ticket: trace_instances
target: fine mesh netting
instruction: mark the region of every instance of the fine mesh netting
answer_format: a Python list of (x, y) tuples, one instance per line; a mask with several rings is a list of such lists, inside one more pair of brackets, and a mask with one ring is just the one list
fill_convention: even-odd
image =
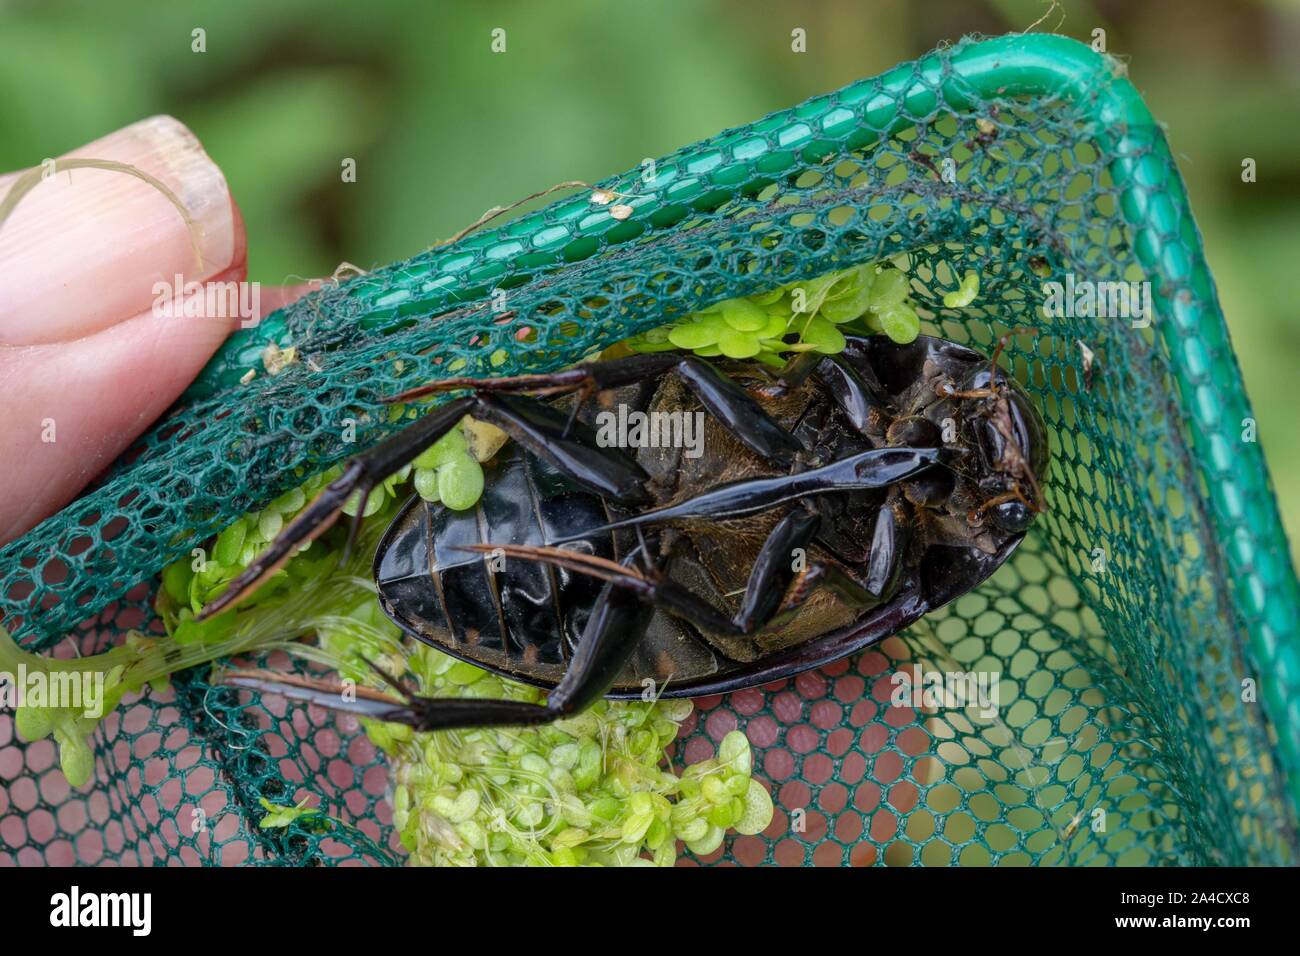
[[(672, 756), (679, 765), (709, 757), (729, 729), (745, 730), (777, 810), (763, 835), (731, 838), (704, 862), (803, 864), (970, 864), (1295, 863), (1300, 647), (1296, 632), (1296, 585), (1259, 448), (1241, 435), (1250, 414), (1179, 175), (1160, 132), (1115, 63), (1061, 37), (1012, 37), (957, 45), (688, 148), (601, 185), (632, 211), (625, 219), (584, 194), (410, 260), (316, 292), (232, 340), (185, 403), (147, 434), (98, 487), (0, 553), (4, 624), (27, 648), (62, 654), (107, 647), (130, 628), (160, 631), (149, 606), (160, 568), (315, 472), (393, 433), (377, 398), (452, 372), (503, 374), (556, 368), (717, 301), (891, 256), (909, 272), (925, 331), (991, 352), (999, 335), (1021, 325), (1002, 361), (1032, 394), (1052, 434), (1048, 505), (1018, 552), (987, 584), (860, 655), (772, 685), (699, 701)], [(202, 668), (124, 703), (96, 735), (96, 777), (82, 792), (69, 790), (49, 740), (25, 746), (0, 715), (0, 862), (398, 863), (384, 761), (350, 718), (209, 683)], [(1000, 709), (890, 706), (893, 673), (917, 667), (999, 674)], [(1150, 281), (1154, 315), (1147, 328), (1124, 317), (1045, 315), (1043, 281)], [(261, 798), (285, 804), (310, 792), (328, 816), (274, 830), (258, 828)], [(969, 269), (980, 274), (980, 295), (960, 310), (941, 302)], [(267, 341), (295, 348), (299, 360), (272, 376), (261, 362)]]

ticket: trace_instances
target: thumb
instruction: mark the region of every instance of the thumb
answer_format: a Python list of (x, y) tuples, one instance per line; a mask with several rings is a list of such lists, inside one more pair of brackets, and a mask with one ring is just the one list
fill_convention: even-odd
[[(160, 181), (185, 208), (189, 222), (167, 196), (148, 183), (118, 170), (75, 168), (44, 177), (0, 224), (0, 410), (5, 422), (0, 437), (0, 543), (18, 536), (71, 499), (174, 402), (242, 316), (227, 308), (211, 308), (215, 298), (189, 282), (241, 283), (247, 271), (244, 227), (223, 175), (187, 127), (168, 116), (138, 122), (68, 155), (127, 164)], [(0, 177), (0, 202), (18, 177)]]

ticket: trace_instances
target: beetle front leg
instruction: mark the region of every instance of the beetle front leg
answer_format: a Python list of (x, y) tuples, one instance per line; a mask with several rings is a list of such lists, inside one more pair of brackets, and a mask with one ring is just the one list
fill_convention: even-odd
[(712, 415), (754, 453), (781, 468), (793, 467), (796, 457), (805, 450), (794, 436), (770, 417), (760, 404), (739, 385), (705, 361), (692, 355), (663, 352), (582, 364), (553, 373), (520, 375), (493, 379), (449, 378), (418, 387), (392, 397), (387, 401), (400, 402), (466, 387), (481, 393), (509, 394), (527, 392), (545, 397), (578, 392), (582, 400), (598, 392), (646, 381), (667, 374), (674, 374)]
[(793, 357), (775, 375), (774, 382), (758, 386), (756, 390), (766, 398), (775, 399), (802, 385), (810, 375), (816, 377), (856, 429), (864, 435), (877, 436), (882, 434), (890, 418), (890, 410), (886, 393), (869, 368), (857, 368), (835, 355), (826, 355), (815, 352), (804, 352)]
[(567, 435), (565, 417), (548, 404), (523, 396), (474, 395), (447, 402), (365, 453), (350, 460), (340, 477), (330, 483), (310, 506), (284, 528), (273, 543), (196, 616), (201, 620), (216, 614), (251, 594), (262, 582), (287, 562), (301, 545), (318, 537), (336, 522), (344, 505), (354, 493), (360, 493), (361, 503), (352, 524), (347, 547), (355, 540), (367, 496), (377, 485), (441, 439), (468, 414), (499, 427), (529, 451), (551, 462), (562, 472), (602, 496), (628, 505), (642, 504), (650, 498), (644, 487), (647, 476), (640, 466), (617, 449), (596, 448), (594, 434)]
[(476, 404), (475, 398), (461, 398), (445, 404), (364, 454), (354, 458), (346, 465), (342, 474), (325, 488), (312, 503), (284, 528), (268, 548), (231, 582), (225, 591), (201, 609), (195, 618), (202, 620), (221, 612), (250, 594), (266, 579), (286, 563), (301, 546), (320, 536), (336, 522), (349, 498), (359, 491), (361, 500), (348, 543), (355, 537), (366, 499), (371, 491), (389, 475), (411, 461), (451, 430)]

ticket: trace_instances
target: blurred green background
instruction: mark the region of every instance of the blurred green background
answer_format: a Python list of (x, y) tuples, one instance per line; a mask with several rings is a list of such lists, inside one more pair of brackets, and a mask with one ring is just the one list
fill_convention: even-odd
[[(1085, 40), (1103, 28), (1108, 50), (1129, 61), (1130, 76), (1165, 127), (1190, 189), (1293, 543), (1300, 541), (1300, 429), (1295, 422), (1300, 355), (1300, 10), (1295, 0), (1148, 2), (1062, 0), (1051, 9), (1041, 0), (957, 0), (793, 3), (744, 0), (637, 2), (294, 2), (0, 2), (0, 170), (30, 166), (150, 114), (168, 112), (190, 125), (224, 169), (249, 225), (251, 278), (270, 285), (330, 273), (344, 259), (367, 269), (407, 256), (471, 223), (483, 210), (568, 179), (593, 180), (886, 68), (967, 33), (1019, 31), (1047, 13), (1041, 26)], [(807, 53), (790, 52), (792, 28), (807, 30)], [(357, 182), (341, 183), (342, 158), (357, 159)], [(506, 54), (490, 51), (490, 30), (506, 29)], [(1257, 160), (1258, 182), (1240, 181), (1244, 157)], [(206, 30), (206, 53), (191, 52), (191, 30)]]

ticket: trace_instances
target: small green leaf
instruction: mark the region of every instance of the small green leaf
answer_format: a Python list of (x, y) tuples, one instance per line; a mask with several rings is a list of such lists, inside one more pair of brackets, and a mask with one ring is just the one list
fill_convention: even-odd
[(918, 315), (912, 307), (905, 302), (877, 313), (884, 333), (893, 341), (900, 344), (907, 344), (915, 340), (919, 334), (920, 328), (920, 320)]
[(729, 328), (722, 333), (718, 345), (723, 355), (735, 359), (742, 359), (751, 357), (758, 354), (761, 350), (758, 339), (755, 334)]
[(768, 306), (780, 301), (787, 291), (784, 287), (779, 286), (766, 292), (753, 295), (746, 297), (752, 302), (760, 306)]
[(248, 523), (241, 517), (225, 529), (218, 537), (213, 550), (213, 560), (220, 565), (230, 566), (238, 564), (248, 530)]
[(835, 354), (843, 350), (846, 346), (845, 337), (835, 325), (819, 316), (815, 316), (807, 322), (803, 330), (802, 341), (806, 344), (813, 346), (816, 350), (825, 354)]
[(755, 835), (761, 833), (772, 821), (774, 810), (773, 803), (770, 795), (759, 781), (751, 779), (744, 800), (744, 811), (736, 821), (734, 825), (737, 832), (743, 835)]
[(844, 293), (826, 301), (819, 314), (835, 324), (840, 324), (859, 317), (868, 310), (874, 285), (874, 266), (850, 270), (846, 278), (847, 285)]
[(822, 306), (832, 289), (841, 277), (841, 273), (833, 272), (795, 285), (794, 288), (802, 288), (804, 296), (803, 308), (800, 310), (800, 314), (807, 314), (816, 313)]
[[(375, 488), (370, 493), (366, 501), (365, 509), (362, 517), (369, 517), (379, 511), (385, 505), (386, 497), (381, 488)], [(355, 516), (360, 506), (361, 493), (359, 489), (351, 494), (342, 508), (343, 513), (350, 516)]]
[(294, 514), (306, 504), (306, 496), (304, 491), (300, 486), (289, 491), (272, 501), (270, 508), (286, 515)]
[(725, 301), (720, 304), (720, 311), (723, 319), (730, 328), (740, 332), (752, 333), (764, 329), (768, 321), (767, 312), (757, 304), (743, 298)]
[(414, 486), (417, 493), (425, 500), (431, 502), (440, 501), (438, 489), (438, 475), (436, 469), (416, 468), (414, 475)]
[(94, 770), (94, 755), (87, 741), (75, 732), (65, 733), (56, 730), (56, 737), (59, 746), (60, 766), (70, 786), (77, 789), (89, 782)]
[(704, 837), (693, 841), (686, 841), (687, 848), (694, 854), (698, 856), (705, 856), (717, 850), (721, 844), (725, 834), (723, 829), (715, 825), (709, 825)]
[(283, 528), (284, 522), (282, 515), (277, 511), (268, 509), (261, 512), (258, 519), (258, 532), (263, 541), (273, 541)]
[(792, 314), (769, 314), (766, 324), (758, 333), (761, 339), (779, 339), (785, 335), (790, 325)]
[(285, 806), (273, 804), (265, 798), (259, 798), (259, 804), (268, 812), (259, 823), (260, 828), (280, 828), (287, 827), (300, 818), (321, 813), (318, 808), (308, 808), (306, 805), (311, 797), (304, 797), (302, 801), (293, 806)]
[(948, 308), (962, 308), (970, 304), (978, 295), (980, 286), (978, 273), (972, 270), (965, 273), (962, 281), (957, 289), (944, 295), (943, 300), (944, 306)]
[(677, 326), (669, 331), (668, 338), (673, 345), (685, 349), (696, 349), (718, 343), (722, 331), (730, 327), (718, 316), (705, 316)]
[(484, 475), (481, 465), (466, 453), (451, 460), (437, 470), (439, 499), (451, 510), (465, 510), (474, 506), (481, 496), (484, 485)]
[[(191, 616), (183, 618), (177, 625), (172, 634), (173, 640), (180, 645), (199, 643), (218, 643), (233, 634), (236, 622), (236, 612), (232, 609), (202, 621), (197, 621)], [(224, 590), (225, 584), (214, 589), (214, 596)]]
[(907, 276), (897, 269), (886, 269), (877, 276), (870, 292), (869, 301), (871, 310), (879, 312), (904, 302), (908, 294), (909, 284)]
[(487, 672), (481, 668), (467, 662), (457, 661), (444, 675), (447, 681), (453, 684), (464, 686), (475, 683), (487, 676)]
[(751, 774), (752, 766), (751, 747), (746, 735), (741, 730), (734, 730), (725, 735), (719, 747), (718, 757), (720, 764), (726, 768), (732, 773), (747, 777)]
[(30, 743), (42, 739), (50, 734), (54, 728), (54, 713), (51, 708), (27, 705), (17, 707), (14, 720), (16, 729), (25, 741)]
[(188, 602), (189, 596), (190, 582), (194, 575), (191, 565), (191, 561), (187, 558), (182, 558), (165, 567), (162, 573), (162, 582), (165, 590), (169, 596), (177, 602), (183, 604)]
[(459, 426), (453, 428), (433, 445), (420, 454), (413, 462), (415, 469), (434, 469), (466, 453), (468, 448), (468, 441), (463, 431)]

